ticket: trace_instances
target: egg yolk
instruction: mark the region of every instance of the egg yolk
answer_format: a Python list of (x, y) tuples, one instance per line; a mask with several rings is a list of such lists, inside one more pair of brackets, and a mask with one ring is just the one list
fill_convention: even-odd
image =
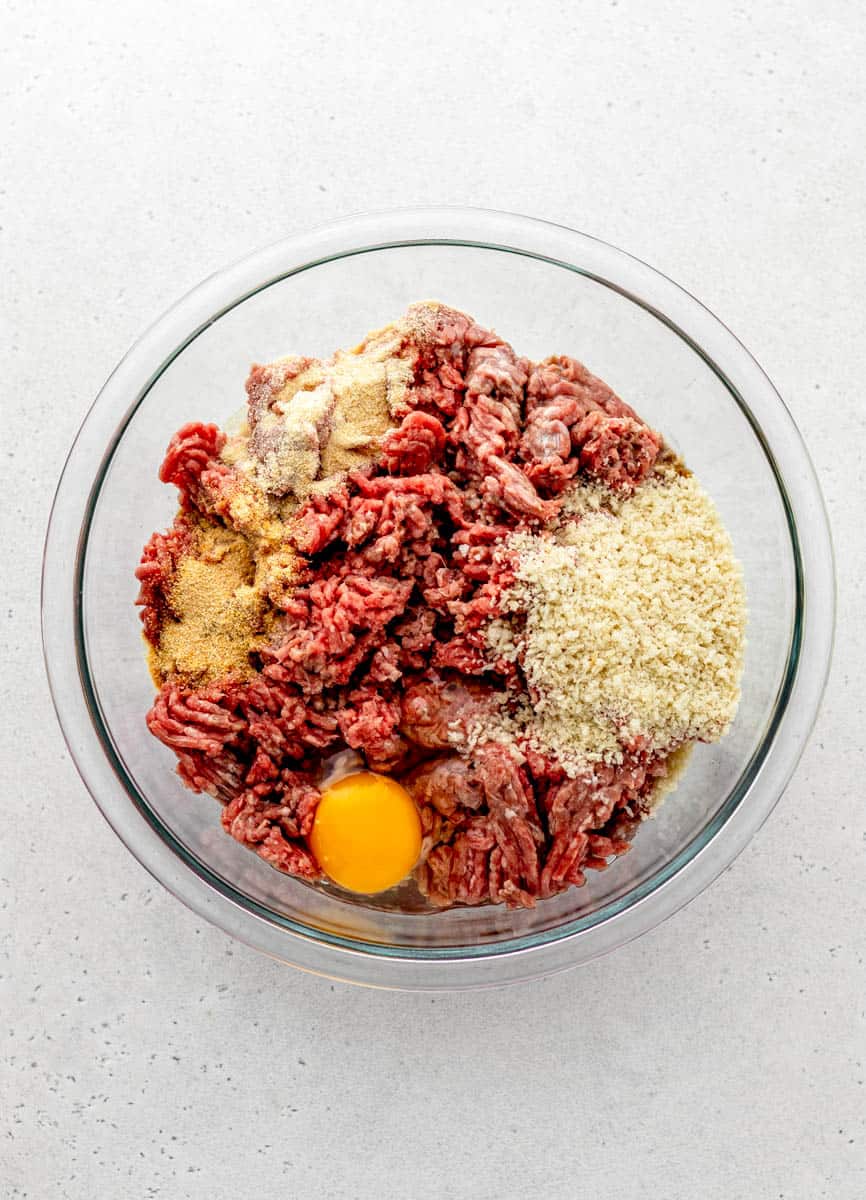
[(344, 777), (324, 790), (316, 811), (310, 838), (310, 846), (321, 868), (332, 880), (346, 889), (365, 894), (387, 890), (408, 875), (417, 862), (421, 848), (421, 826), (418, 811), (409, 793), (394, 780), (371, 772), (362, 772)]

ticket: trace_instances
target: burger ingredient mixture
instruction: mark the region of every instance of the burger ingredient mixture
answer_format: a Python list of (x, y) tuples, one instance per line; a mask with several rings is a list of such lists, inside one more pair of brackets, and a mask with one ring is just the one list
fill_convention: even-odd
[(181, 508), (172, 528), (149, 539), (138, 570), (141, 612), (158, 694), (147, 720), (152, 733), (174, 750), (183, 782), (220, 800), (224, 829), (280, 870), (314, 881), (326, 875), (354, 891), (379, 892), (411, 873), (432, 906), (494, 902), (524, 906), (576, 884), (626, 850), (636, 827), (671, 786), (693, 741), (721, 738), (733, 719), (739, 696), (745, 610), (741, 578), (729, 538), (707, 496), (654, 430), (578, 361), (562, 355), (533, 364), (462, 312), (428, 302), (327, 362), (297, 356), (251, 369), (246, 418), (228, 435), (212, 425), (190, 424), (173, 437), (159, 476), (178, 487)]

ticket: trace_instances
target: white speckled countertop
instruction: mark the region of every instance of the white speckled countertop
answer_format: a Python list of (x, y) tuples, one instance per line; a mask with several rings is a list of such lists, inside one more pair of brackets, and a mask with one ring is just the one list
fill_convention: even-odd
[[(0, 246), (2, 250), (2, 629), (4, 718), (0, 732), (4, 825), (0, 861), (0, 1197), (226, 1199), (253, 1196), (499, 1200), (512, 1195), (700, 1200), (860, 1200), (866, 1193), (866, 828), (864, 816), (864, 386), (866, 23), (849, 0), (779, 0), (771, 5), (673, 2), (394, 5), (130, 2), (103, 6), (74, 0), (62, 5), (4, 4), (0, 56)], [(219, 265), (281, 235), (357, 209), (432, 201), (479, 204), (541, 215), (598, 234), (656, 265), (703, 299), (757, 355), (804, 429), (825, 490), (839, 558), (840, 614), (836, 661), (821, 719), (792, 784), (764, 829), (723, 879), (667, 924), (601, 962), (545, 981), (495, 992), (431, 997), (353, 990), (277, 966), (200, 922), (151, 881), (112, 834), (81, 785), (56, 727), (42, 670), (38, 618), (39, 562), (50, 500), (67, 448), (90, 401), (127, 344), (169, 303)]]

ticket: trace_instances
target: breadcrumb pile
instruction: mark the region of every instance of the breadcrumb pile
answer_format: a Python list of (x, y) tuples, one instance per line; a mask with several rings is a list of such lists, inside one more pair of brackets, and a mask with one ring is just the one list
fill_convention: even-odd
[(716, 741), (729, 727), (739, 702), (746, 613), (742, 575), (730, 538), (709, 498), (692, 475), (668, 468), (629, 497), (617, 497), (605, 489), (582, 486), (573, 489), (557, 529), (543, 534), (516, 533), (502, 547), (516, 565), (516, 579), (503, 604), (510, 616), (496, 622), (487, 636), (496, 653), (519, 660), (536, 700), (528, 733), (530, 742), (555, 754), (575, 771), (592, 762), (621, 763), (624, 745), (661, 752), (693, 740)]

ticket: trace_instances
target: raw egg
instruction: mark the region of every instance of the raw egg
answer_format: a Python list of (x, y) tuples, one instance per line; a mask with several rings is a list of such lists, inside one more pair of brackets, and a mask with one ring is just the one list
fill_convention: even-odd
[(332, 880), (346, 889), (365, 894), (384, 891), (404, 879), (416, 864), (421, 850), (421, 825), (417, 808), (410, 794), (393, 779), (370, 772), (360, 772), (343, 777), (323, 790), (310, 835), (310, 846), (321, 868)]

